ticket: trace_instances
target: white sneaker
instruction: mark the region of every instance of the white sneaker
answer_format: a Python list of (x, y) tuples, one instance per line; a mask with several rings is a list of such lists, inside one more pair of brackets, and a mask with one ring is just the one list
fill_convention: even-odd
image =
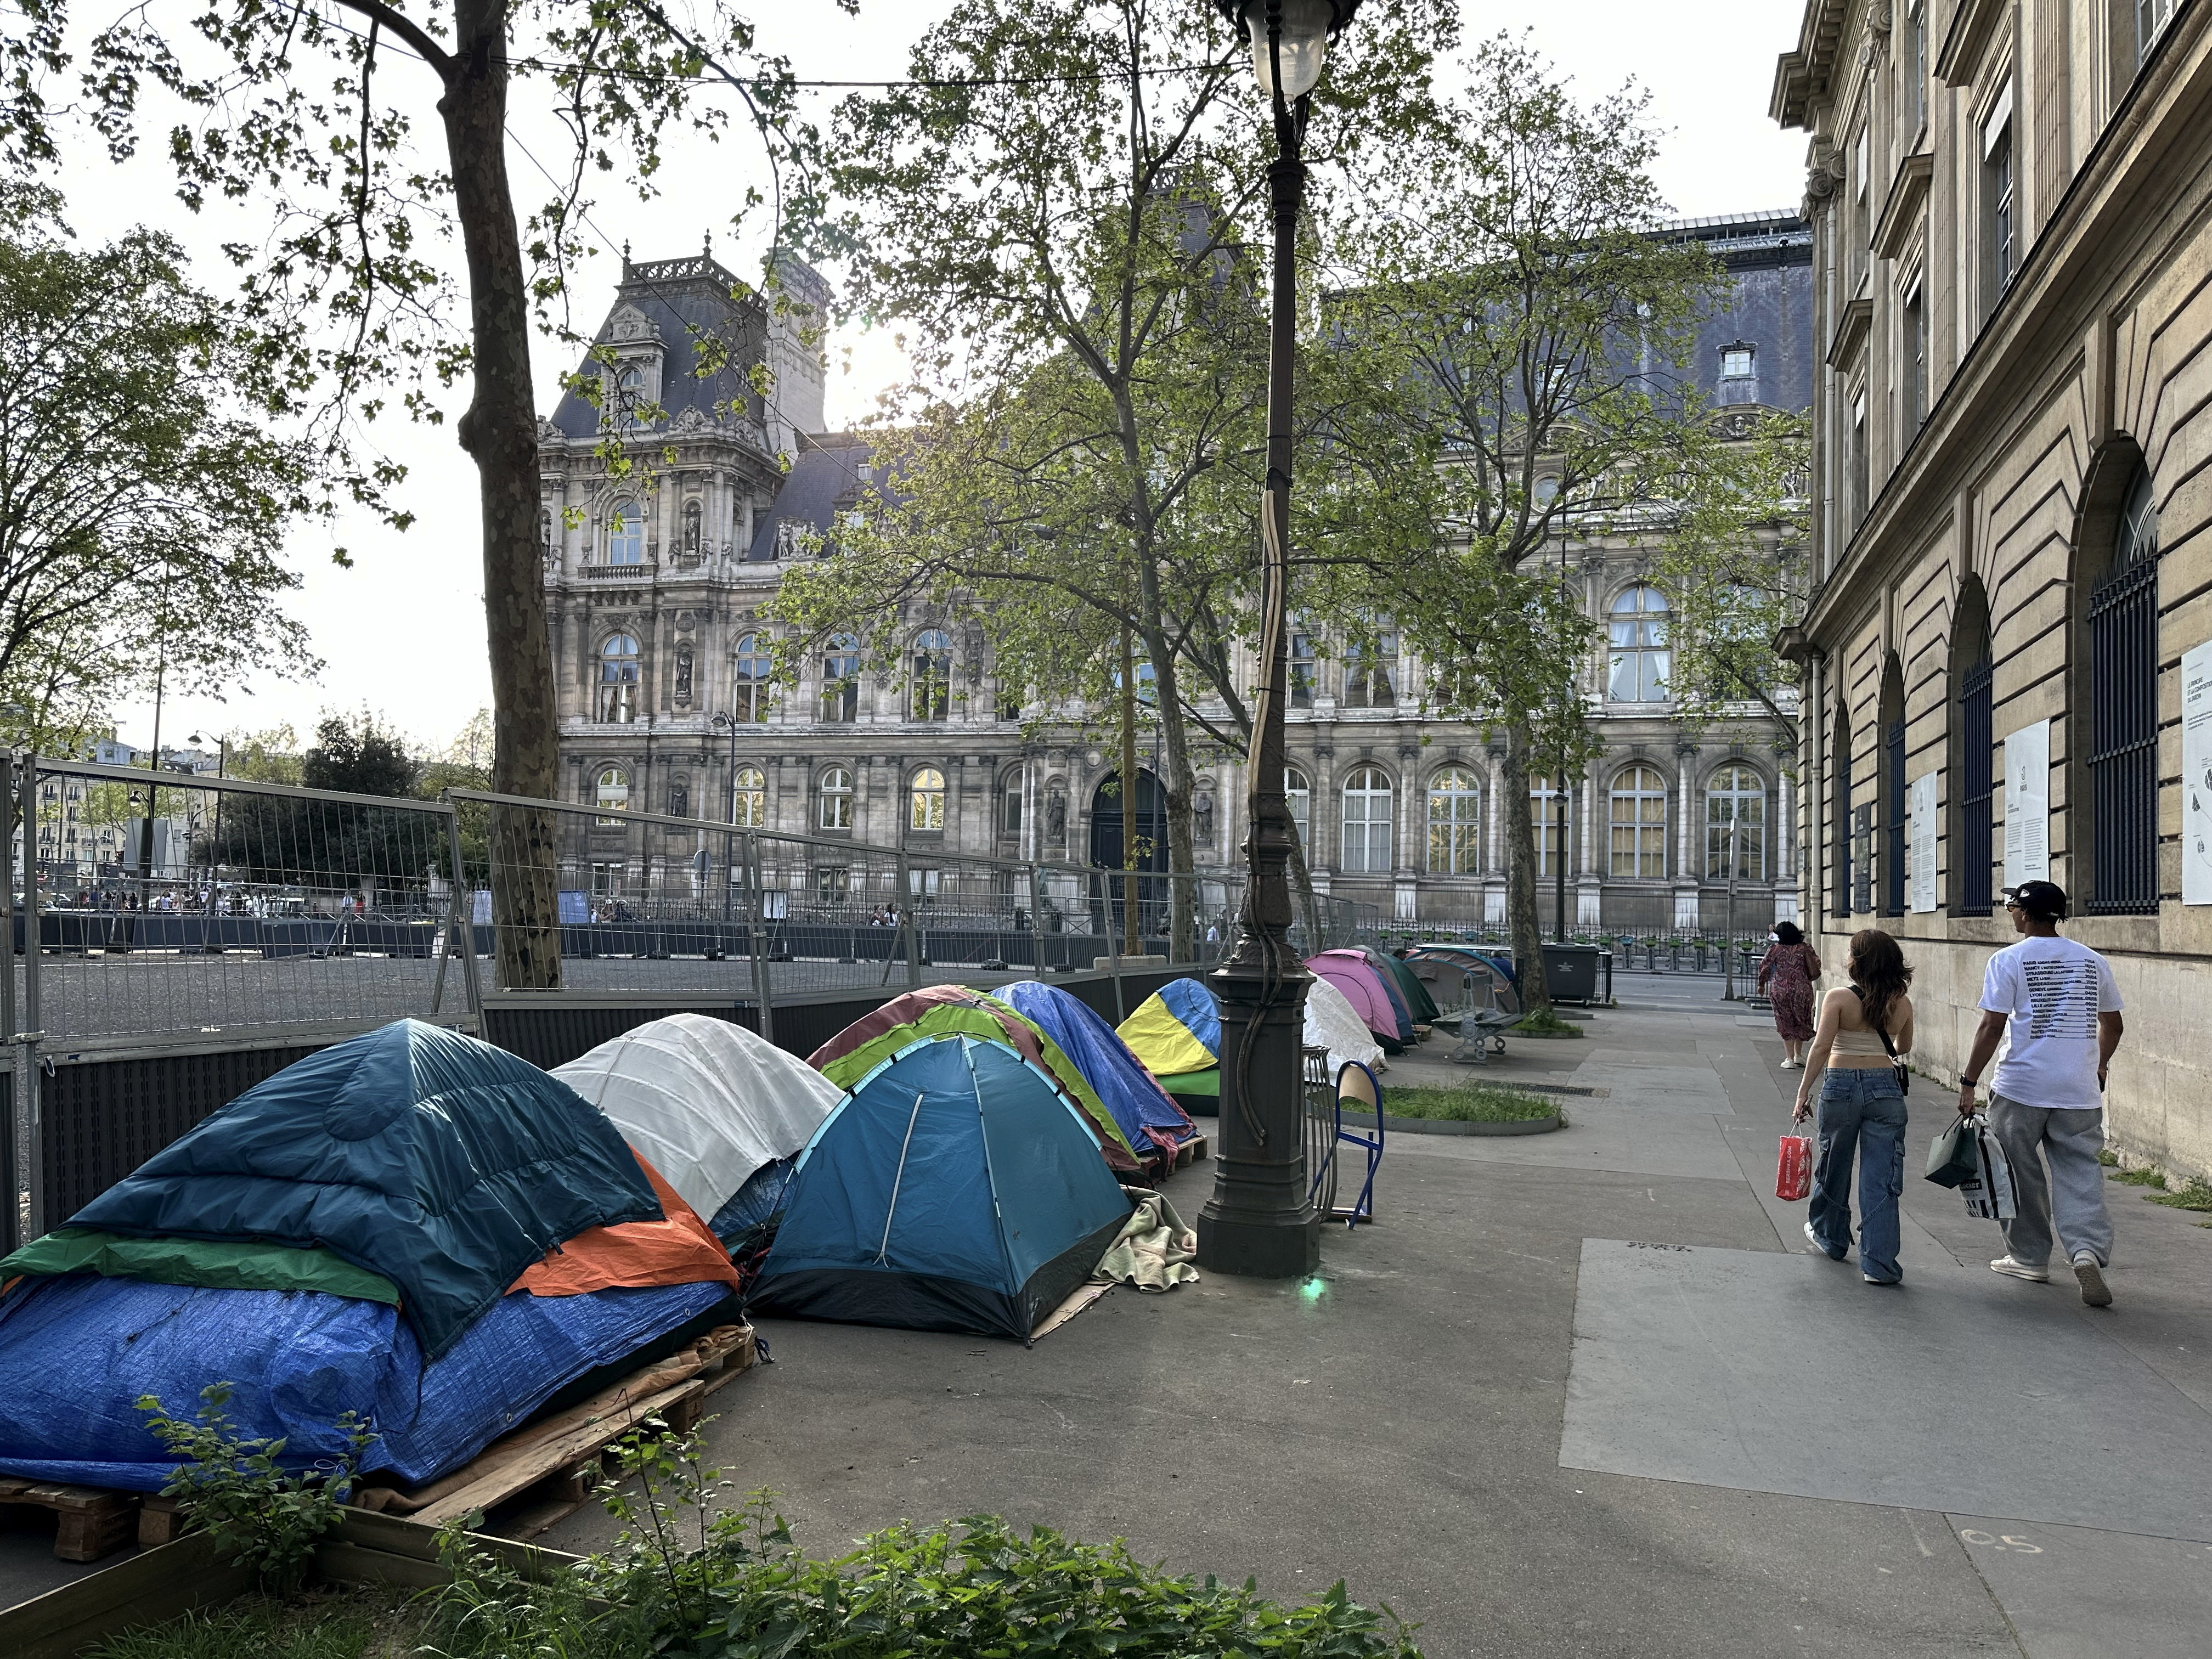
[(1990, 1262), (1991, 1271), (2029, 1282), (2044, 1283), (2050, 1282), (2047, 1267), (2021, 1263), (2008, 1255)]
[(2072, 1266), (2081, 1287), (2083, 1302), (2089, 1306), (2099, 1307), (2109, 1306), (2113, 1299), (2104, 1279), (2100, 1267), (2092, 1254), (2085, 1252), (2075, 1257)]
[(1802, 1062), (1785, 1059), (1779, 1066), (1779, 1069), (1787, 1071), (1802, 1069)]

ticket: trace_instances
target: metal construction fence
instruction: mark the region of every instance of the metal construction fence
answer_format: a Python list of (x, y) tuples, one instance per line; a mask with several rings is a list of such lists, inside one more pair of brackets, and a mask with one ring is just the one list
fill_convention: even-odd
[[(1728, 951), (1735, 951), (1735, 972), (1740, 978), (1753, 975), (1770, 942), (1763, 931), (1755, 937), (1739, 932), (1733, 939), (1723, 930), (1686, 929), (1651, 933), (1614, 933), (1595, 929), (1570, 930), (1564, 935), (1549, 927), (1540, 929), (1544, 944), (1593, 946), (1611, 953), (1613, 973), (1724, 975), (1729, 971)], [(1456, 928), (1400, 925), (1385, 927), (1380, 938), (1390, 948), (1428, 943), (1468, 944), (1510, 951), (1511, 936), (1501, 927)]]
[[(916, 985), (1104, 972), (1109, 1013), (1132, 1007), (1171, 972), (1203, 972), (1226, 951), (1243, 892), (1242, 872), (1135, 872), (975, 856), (920, 834), (896, 846), (459, 789), (435, 801), (348, 795), (256, 781), (0, 754), (0, 799), (11, 803), (20, 834), (0, 837), (0, 892), (12, 896), (10, 971), (0, 975), (0, 1094), (12, 1119), (0, 1159), (0, 1188), (19, 1195), (0, 1217), (0, 1242), (53, 1223), (39, 1195), (94, 1191), (254, 1081), (319, 1047), (401, 1017), (449, 1024), (539, 1055), (566, 1052), (575, 1030), (621, 1029), (678, 1007), (712, 1010), (776, 1039), (779, 1006), (797, 1035)], [(1380, 939), (1376, 908), (1324, 896), (1302, 912), (1293, 940), (1304, 951)]]

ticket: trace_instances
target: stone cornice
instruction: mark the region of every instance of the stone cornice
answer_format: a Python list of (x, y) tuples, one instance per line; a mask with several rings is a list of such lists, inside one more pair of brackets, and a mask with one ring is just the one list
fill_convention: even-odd
[(1960, 0), (1951, 26), (1936, 57), (1932, 72), (1940, 82), (1954, 87), (1969, 84), (1978, 69), (1984, 47), (2000, 21), (2010, 15), (2012, 0)]
[(1770, 102), (1771, 118), (1785, 129), (1806, 126), (1811, 102), (1826, 93), (1832, 79), (1846, 9), (1846, 0), (1808, 0), (1796, 50), (1780, 55)]
[(1863, 295), (1848, 302), (1844, 307), (1825, 359), (1829, 367), (1840, 369), (1850, 361), (1870, 332), (1873, 305), (1871, 298)]
[(1905, 157), (1900, 163), (1873, 236), (1873, 251), (1882, 259), (1895, 259), (1899, 256), (1929, 192), (1934, 167), (1933, 152), (1924, 151)]

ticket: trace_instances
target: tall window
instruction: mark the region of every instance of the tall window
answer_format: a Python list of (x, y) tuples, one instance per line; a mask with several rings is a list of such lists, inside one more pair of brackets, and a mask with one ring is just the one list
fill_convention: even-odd
[(1881, 696), (1882, 760), (1878, 802), (1884, 835), (1879, 866), (1882, 878), (1881, 907), (1883, 915), (1894, 916), (1905, 915), (1907, 896), (1908, 806), (1906, 782), (1906, 728), (1903, 675), (1899, 659), (1892, 653), (1885, 669)]
[(823, 660), (819, 718), (824, 721), (850, 723), (857, 720), (860, 667), (859, 641), (851, 634), (837, 634), (829, 638)]
[(1427, 868), (1431, 873), (1471, 874), (1479, 871), (1480, 790), (1474, 774), (1462, 769), (1449, 769), (1435, 775), (1429, 787)]
[(909, 830), (916, 831), (941, 831), (945, 829), (945, 781), (942, 771), (925, 767), (914, 775), (909, 786)]
[(1617, 775), (1610, 795), (1610, 873), (1615, 878), (1650, 878), (1665, 877), (1666, 798), (1663, 777), (1654, 767), (1633, 764)]
[[(1719, 881), (1732, 879), (1760, 881), (1765, 878), (1765, 786), (1759, 773), (1747, 766), (1733, 764), (1722, 767), (1709, 781), (1706, 794), (1707, 819), (1706, 879)], [(1735, 856), (1731, 867), (1730, 852), (1732, 834)]]
[(2091, 709), (2088, 763), (2093, 860), (2090, 910), (2100, 915), (2157, 912), (2157, 721), (2159, 522), (2152, 479), (2139, 463), (2124, 500), (2109, 568), (2091, 590), (2087, 613)]
[(1291, 815), (1297, 832), (1301, 851), (1310, 865), (1314, 860), (1315, 855), (1310, 832), (1311, 785), (1306, 775), (1295, 767), (1289, 767), (1285, 771), (1285, 787)]
[(1985, 229), (1990, 284), (1985, 312), (1993, 308), (2013, 279), (2017, 269), (2014, 201), (2014, 163), (2012, 125), (2008, 113), (1993, 123), (1985, 136), (1984, 192), (1985, 198)]
[(1288, 674), (1289, 705), (1293, 708), (1309, 708), (1312, 706), (1316, 682), (1316, 664), (1312, 638), (1294, 623), (1288, 647)]
[(1553, 878), (1559, 872), (1559, 861), (1564, 855), (1567, 797), (1548, 774), (1535, 774), (1530, 779), (1530, 802), (1535, 842), (1537, 873), (1540, 878)]
[(683, 542), (684, 552), (695, 557), (702, 551), (703, 513), (701, 503), (696, 501), (686, 502), (683, 515)]
[(1398, 636), (1385, 623), (1371, 639), (1352, 638), (1346, 642), (1345, 652), (1345, 705), (1348, 708), (1387, 708), (1395, 705), (1399, 652)]
[(2133, 0), (2136, 27), (2136, 63), (2138, 67), (2147, 60), (2177, 9), (2176, 0)]
[(1869, 495), (1869, 460), (1867, 425), (1867, 397), (1863, 388), (1852, 399), (1846, 441), (1846, 533), (1855, 533), (1866, 514)]
[(610, 767), (599, 772), (596, 783), (595, 801), (601, 815), (596, 821), (602, 825), (620, 823), (621, 820), (613, 815), (626, 811), (629, 804), (629, 784), (627, 774), (620, 768)]
[[(1985, 602), (1977, 602), (1970, 616), (1963, 605), (1960, 629), (1969, 636), (1959, 641), (1960, 656), (1966, 665), (1957, 681), (1959, 745), (1956, 772), (1959, 806), (1954, 826), (1953, 897), (1956, 914), (1986, 916), (1993, 908), (1994, 801), (1993, 670)], [(1972, 583), (1974, 599), (1980, 601), (1979, 582)]]
[(850, 769), (833, 766), (822, 775), (817, 788), (817, 824), (823, 830), (850, 831), (854, 827), (854, 779)]
[(999, 829), (1002, 837), (1015, 838), (1020, 836), (1024, 824), (1024, 802), (1023, 782), (1018, 775), (1008, 776), (1002, 784)]
[(769, 715), (769, 682), (773, 666), (771, 645), (765, 635), (748, 633), (738, 640), (733, 661), (732, 691), (734, 718), (740, 722), (765, 723)]
[(1655, 587), (1640, 586), (1629, 589), (1614, 603), (1609, 617), (1612, 663), (1608, 696), (1616, 702), (1659, 702), (1667, 699), (1671, 653), (1668, 648), (1667, 600)]
[(1835, 712), (1831, 745), (1832, 807), (1832, 866), (1834, 880), (1831, 909), (1835, 916), (1844, 919), (1853, 913), (1852, 829), (1853, 736), (1848, 705), (1839, 698)]
[(1923, 422), (1926, 402), (1928, 331), (1924, 299), (1925, 283), (1921, 276), (1916, 275), (1906, 296), (1901, 319), (1900, 351), (1904, 360), (1899, 381), (1903, 441), (1909, 444)]
[(758, 768), (744, 767), (735, 773), (731, 822), (740, 826), (757, 829), (766, 828), (766, 776)]
[(1392, 789), (1387, 775), (1377, 767), (1362, 766), (1352, 769), (1343, 789), (1343, 844), (1341, 868), (1348, 873), (1382, 873), (1391, 869)]
[(643, 538), (642, 517), (635, 501), (623, 500), (616, 503), (610, 514), (608, 532), (608, 562), (616, 565), (638, 565), (643, 561)]
[(940, 630), (927, 629), (916, 635), (912, 653), (910, 685), (910, 719), (918, 721), (939, 722), (949, 720), (951, 642), (948, 635)]
[(824, 906), (842, 906), (849, 903), (851, 887), (849, 869), (842, 866), (823, 866), (815, 870), (816, 895), (817, 902)]
[(605, 723), (629, 723), (635, 719), (640, 673), (639, 647), (635, 636), (617, 633), (604, 643), (601, 653), (597, 719)]

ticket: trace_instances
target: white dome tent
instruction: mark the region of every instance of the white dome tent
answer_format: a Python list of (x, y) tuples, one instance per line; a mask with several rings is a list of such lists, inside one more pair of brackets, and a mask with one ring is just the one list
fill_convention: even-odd
[(1329, 1067), (1332, 1079), (1346, 1062), (1355, 1061), (1376, 1073), (1387, 1066), (1381, 1046), (1342, 992), (1327, 980), (1316, 975), (1308, 990), (1304, 1008), (1304, 1042), (1310, 1046), (1328, 1048)]
[(714, 1218), (757, 1171), (799, 1153), (842, 1097), (842, 1091), (810, 1066), (732, 1022), (685, 1012), (648, 1023), (597, 1047), (552, 1073), (607, 1115), (626, 1139), (703, 1218)]

